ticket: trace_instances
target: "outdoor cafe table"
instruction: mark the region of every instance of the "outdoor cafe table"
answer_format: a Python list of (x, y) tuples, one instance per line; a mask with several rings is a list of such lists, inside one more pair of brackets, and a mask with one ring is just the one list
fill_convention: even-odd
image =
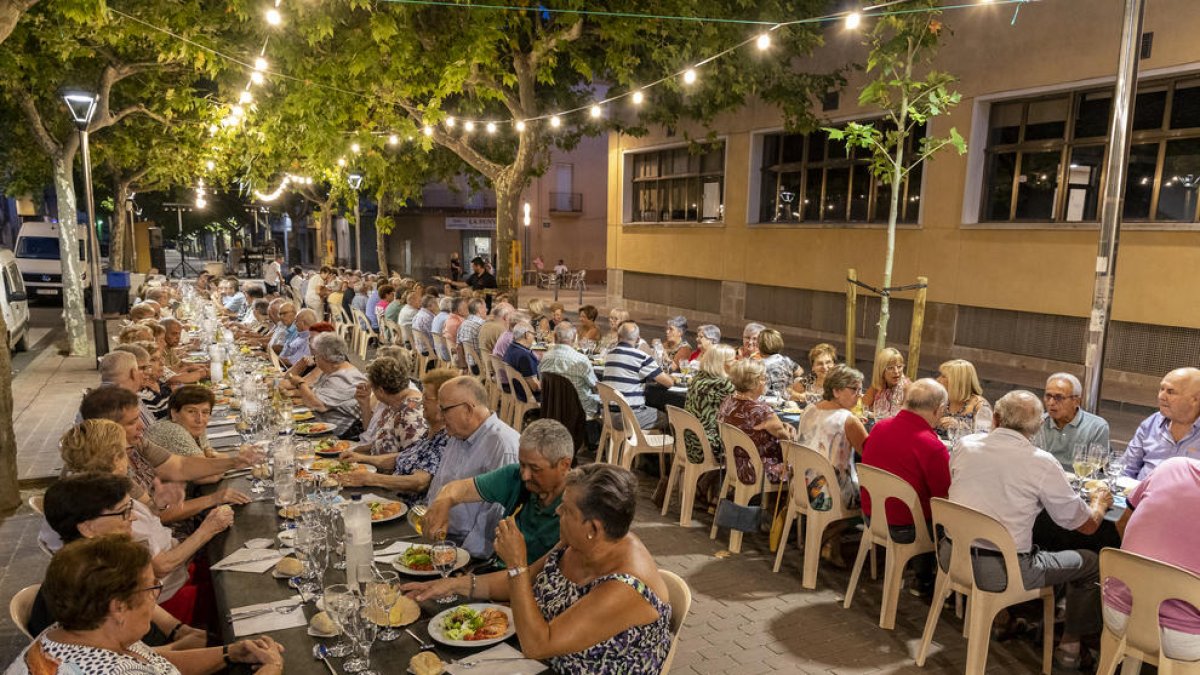
[[(235, 571), (212, 571), (221, 639), (227, 644), (235, 641), (232, 624), (226, 620), (229, 610), (254, 604), (279, 601), (296, 596), (296, 591), (288, 586), (286, 579), (277, 579), (269, 571), (261, 574)], [(257, 538), (275, 539), (281, 522), (273, 501), (257, 501), (235, 508), (235, 522), (231, 528), (213, 538), (207, 549), (209, 561), (213, 564), (242, 547), (246, 541)], [(315, 638), (307, 635), (307, 625), (265, 633), (285, 647), (285, 670), (290, 675), (307, 673), (329, 675), (325, 665), (313, 657), (312, 650), (316, 643), (334, 644), (335, 638)], [(414, 640), (399, 628), (403, 636), (391, 642), (376, 641), (371, 651), (371, 664), (381, 673), (405, 673), (410, 659), (420, 651)], [(448, 647), (432, 641), (428, 632), (428, 621), (434, 615), (453, 605), (428, 601), (421, 604), (421, 617), (407, 627), (425, 641), (436, 645), (436, 653), (445, 662), (468, 657), (484, 650)], [(372, 526), (374, 540), (416, 534), (406, 518)], [(250, 494), (248, 479), (236, 478), (206, 488), (206, 492), (228, 486)], [(344, 582), (344, 572), (333, 568), (331, 563), (325, 575), (325, 585)], [(312, 603), (306, 603), (301, 610), (309, 620), (317, 611)], [(328, 658), (340, 674), (342, 659)], [(515, 635), (507, 642), (519, 650), (519, 643)], [(406, 577), (413, 581), (429, 580), (437, 577)], [(467, 602), (466, 598), (460, 596), (459, 604)], [(248, 667), (238, 672), (251, 672)]]

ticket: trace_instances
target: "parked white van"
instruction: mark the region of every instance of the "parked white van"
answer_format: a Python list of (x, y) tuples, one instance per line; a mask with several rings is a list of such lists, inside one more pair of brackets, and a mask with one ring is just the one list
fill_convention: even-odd
[(27, 347), (27, 338), (29, 323), (29, 312), (26, 291), (13, 253), (6, 249), (0, 249), (0, 309), (8, 330), (8, 345), (12, 351), (24, 351)]
[[(26, 288), (31, 298), (48, 297), (61, 297), (62, 291), (59, 227), (58, 223), (29, 221), (23, 224), (19, 232), (13, 253)], [(78, 251), (80, 262), (84, 261), (87, 245), (85, 224), (79, 228)], [(85, 286), (87, 282), (86, 265), (81, 265)]]

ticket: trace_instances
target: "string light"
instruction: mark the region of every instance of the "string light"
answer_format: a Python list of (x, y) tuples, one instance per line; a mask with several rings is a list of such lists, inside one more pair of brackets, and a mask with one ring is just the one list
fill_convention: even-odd
[(758, 36), (756, 40), (756, 44), (757, 48), (761, 51), (767, 50), (771, 45), (771, 41), (769, 33), (763, 33)]
[(240, 105), (233, 105), (230, 111), (231, 116), (236, 120), (244, 115), (244, 108)]
[(252, 99), (251, 93), (247, 90), (242, 90), (239, 95), (239, 103), (244, 105), (251, 103)]
[(350, 148), (352, 152), (356, 154), (360, 153), (361, 149), (361, 147), (359, 143), (355, 142), (356, 143), (352, 143), (351, 148)]
[(423, 129), (423, 134), (427, 137), (431, 137), (433, 134), (433, 128), (427, 124)]
[(553, 128), (559, 128), (561, 125), (561, 118), (557, 115), (552, 115), (549, 119), (550, 126)]
[(282, 15), (276, 8), (269, 8), (264, 15), (267, 23), (272, 26), (279, 26), (282, 22)]
[(257, 71), (266, 71), (268, 68), (268, 62), (265, 58), (260, 56), (255, 59), (254, 64), (254, 69)]
[(497, 126), (496, 126), (495, 122), (491, 122), (489, 121), (486, 125), (486, 130), (488, 134), (495, 134), (497, 130)]
[(642, 91), (638, 90), (633, 93), (631, 99), (633, 104), (640, 105), (644, 100), (644, 95)]
[(689, 68), (684, 72), (683, 76), (683, 80), (685, 84), (692, 84), (696, 82), (697, 76), (695, 69)]
[(445, 121), (445, 125), (449, 128), (454, 128), (456, 123), (455, 117), (447, 117)]
[(251, 73), (250, 78), (252, 83), (256, 85), (261, 85), (264, 81), (264, 77), (261, 72), (256, 70)]
[(464, 124), (464, 128), (465, 132), (470, 133), (474, 131), (475, 126), (473, 121), (466, 121)]
[(345, 167), (347, 163), (345, 159), (346, 158), (339, 158), (337, 161), (337, 166), (340, 167)]
[(600, 118), (602, 115), (602, 108), (597, 104), (593, 104), (590, 110), (590, 114), (592, 118)]
[(845, 16), (845, 28), (848, 30), (855, 30), (861, 25), (862, 15), (858, 12), (851, 12)]
[(209, 172), (210, 171), (214, 170), (215, 166), (215, 165), (214, 161), (210, 160), (209, 159), (206, 163), (206, 168)]
[(399, 137), (395, 134), (391, 134), (388, 139), (389, 145), (394, 146), (399, 144)]
[(210, 136), (211, 135), (215, 135), (219, 130), (219, 128), (217, 124), (210, 124), (209, 129)]
[(526, 127), (526, 123), (522, 120), (517, 120), (514, 125), (517, 132), (523, 132)]

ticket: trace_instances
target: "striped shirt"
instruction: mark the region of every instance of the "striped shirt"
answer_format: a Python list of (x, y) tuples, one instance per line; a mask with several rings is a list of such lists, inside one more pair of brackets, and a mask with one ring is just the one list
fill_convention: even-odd
[(623, 394), (632, 409), (636, 410), (645, 407), (645, 383), (658, 377), (663, 372), (651, 356), (625, 343), (620, 343), (607, 353), (603, 372), (602, 381)]

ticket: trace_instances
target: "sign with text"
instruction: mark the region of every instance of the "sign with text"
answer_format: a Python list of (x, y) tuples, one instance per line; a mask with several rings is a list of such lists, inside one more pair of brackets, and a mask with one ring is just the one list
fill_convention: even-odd
[(486, 230), (490, 231), (496, 229), (496, 219), (493, 217), (489, 218), (479, 217), (445, 217), (445, 224), (447, 230)]

